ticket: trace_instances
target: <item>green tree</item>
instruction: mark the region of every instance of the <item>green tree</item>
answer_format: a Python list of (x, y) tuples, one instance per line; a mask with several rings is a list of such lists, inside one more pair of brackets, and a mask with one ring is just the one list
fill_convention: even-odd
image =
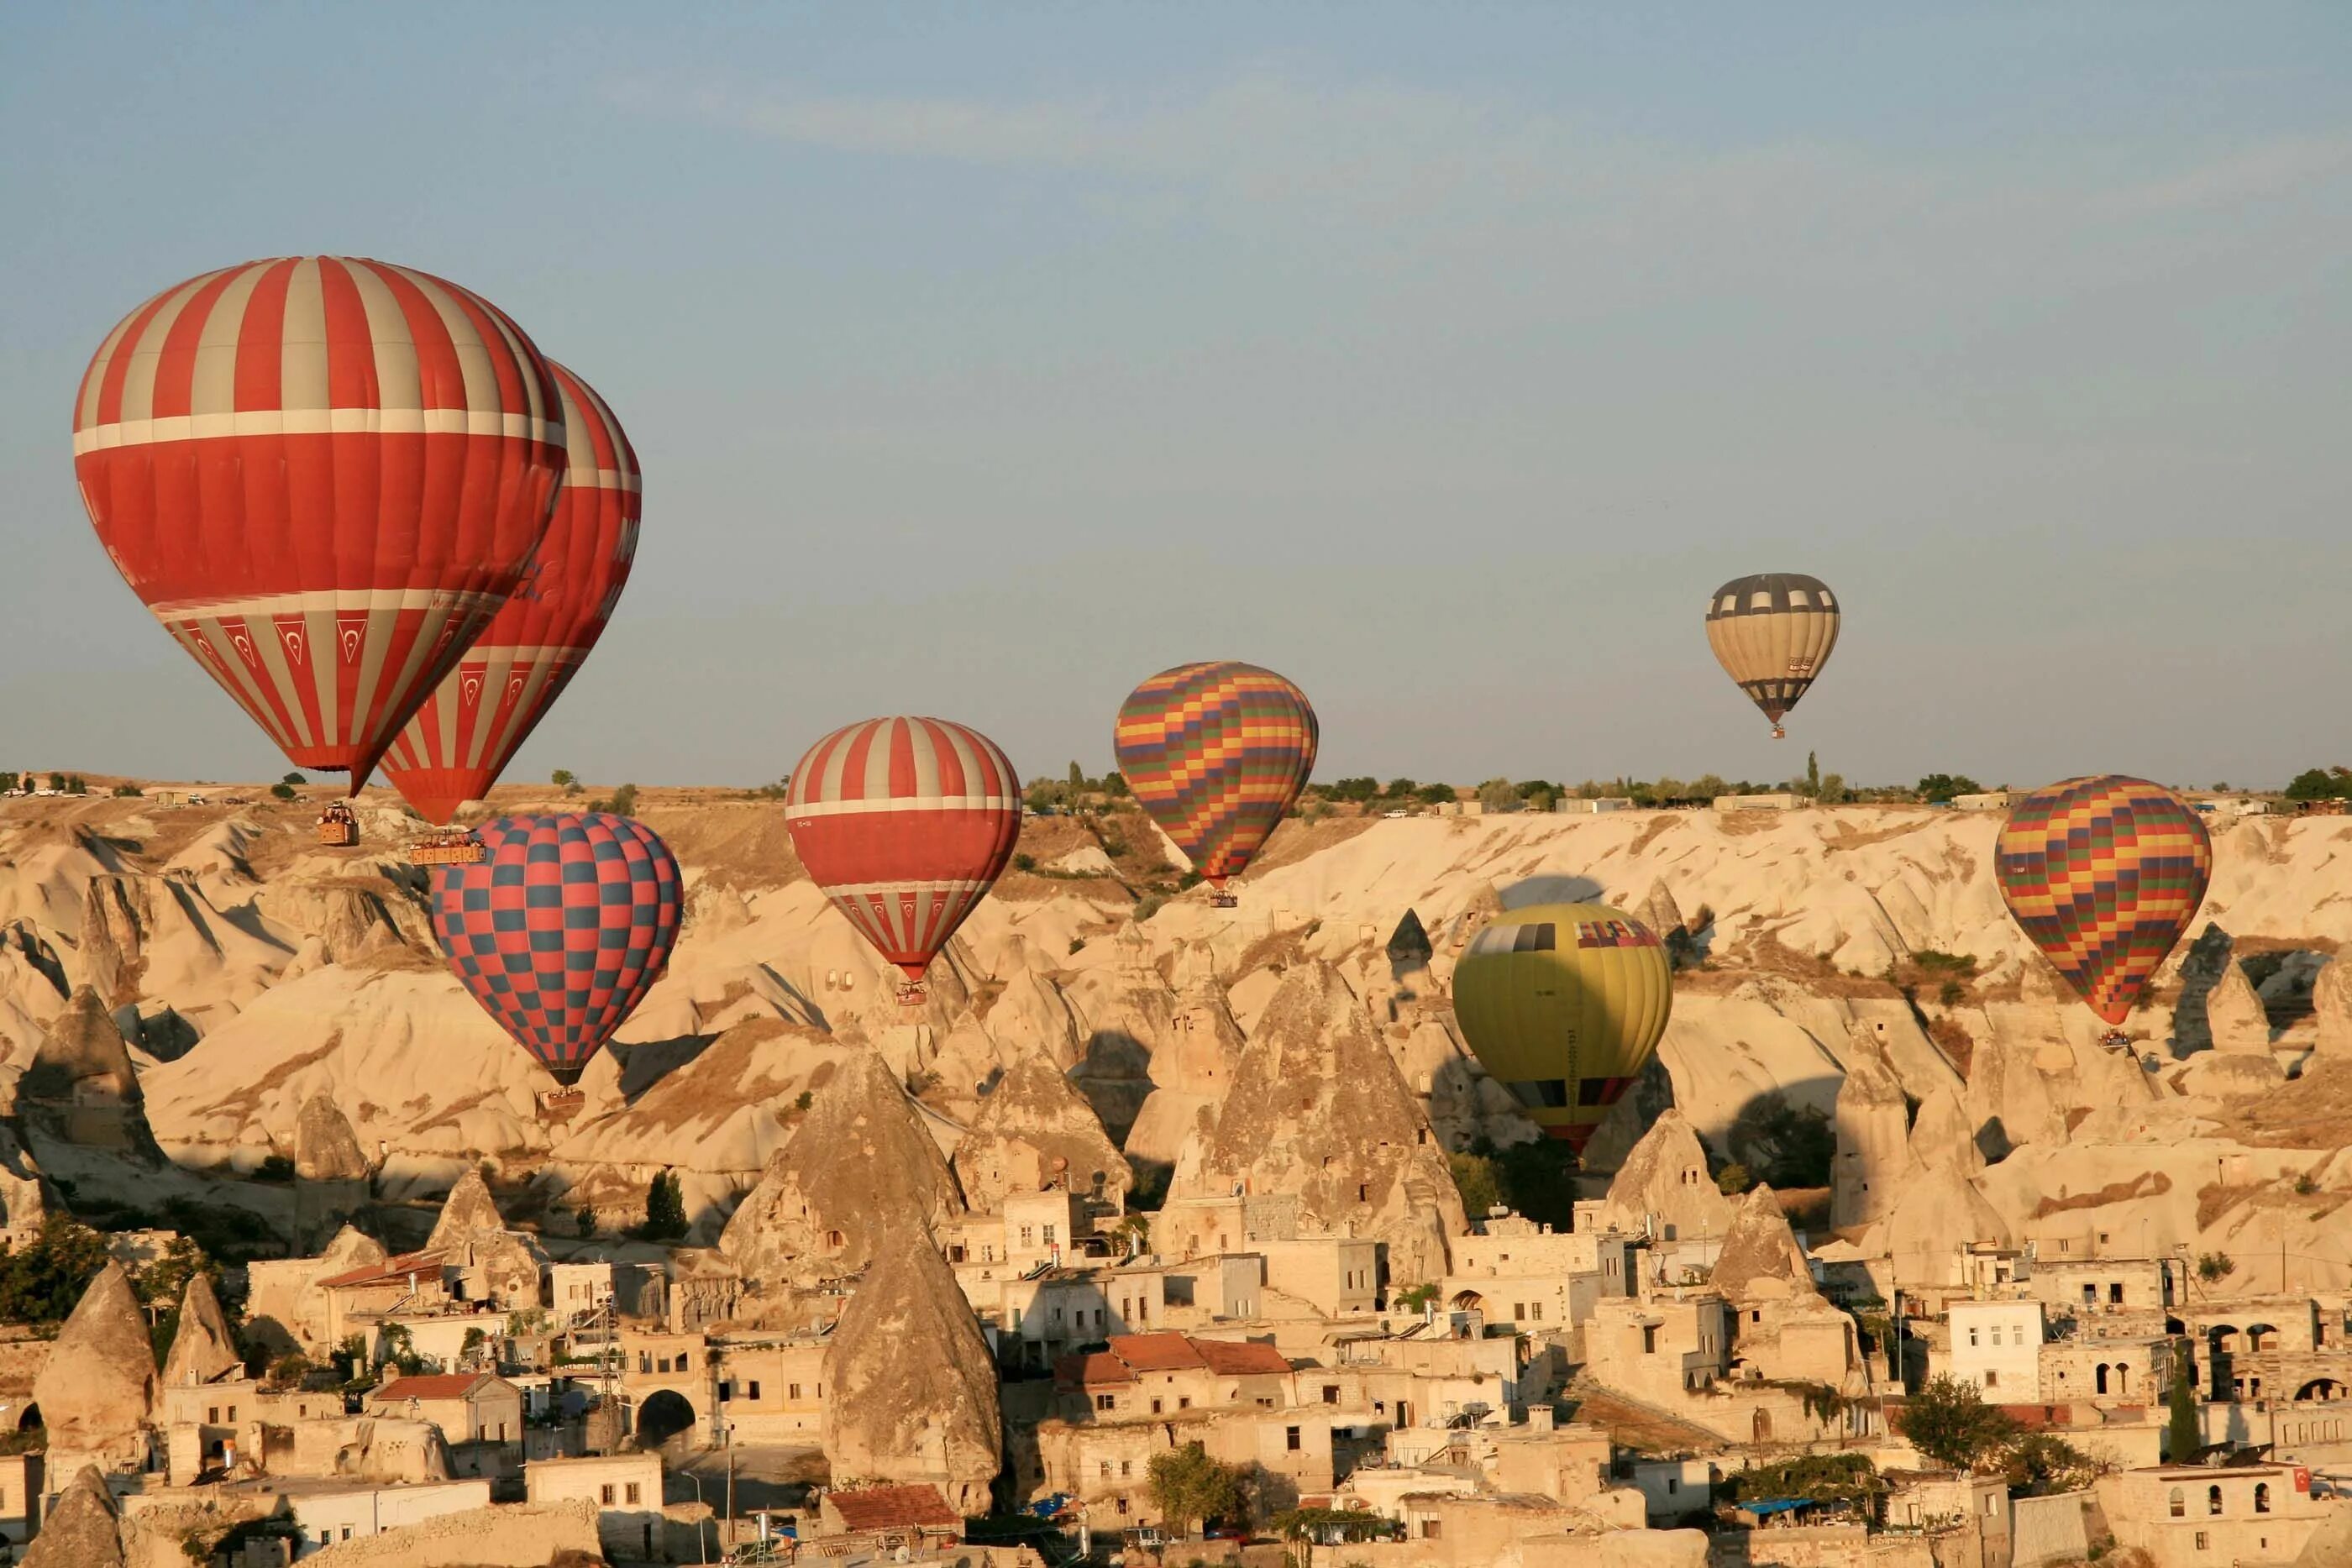
[(554, 786), (564, 789), (569, 793), (577, 786), (576, 775), (569, 769), (558, 768), (553, 770), (551, 776), (551, 783)]
[(1389, 781), (1382, 792), (1385, 797), (1392, 800), (1402, 801), (1414, 796), (1420, 788), (1418, 782), (1407, 777), (1398, 777)]
[(2352, 793), (2352, 770), (2340, 766), (2326, 769), (2313, 768), (2297, 774), (2288, 784), (2285, 794), (2288, 799), (2297, 800), (2328, 800)]
[(1809, 750), (1807, 763), (1805, 795), (1818, 800), (1822, 793), (1823, 780), (1818, 765), (1817, 753)]
[(1087, 779), (1079, 763), (1073, 759), (1068, 765), (1066, 784), (1069, 790), (1074, 798), (1087, 789)]
[(79, 1301), (84, 1290), (108, 1260), (104, 1238), (65, 1213), (53, 1211), (45, 1216), (37, 1237), (28, 1244), (0, 1257), (0, 1322), (44, 1324), (62, 1322)]
[(1420, 786), (1410, 792), (1412, 798), (1422, 803), (1434, 806), (1454, 802), (1457, 798), (1455, 789), (1448, 784), (1433, 782)]
[(1924, 1456), (1941, 1467), (1969, 1472), (2003, 1458), (2019, 1429), (2005, 1413), (1984, 1403), (1976, 1385), (1939, 1373), (1904, 1406), (1897, 1422), (1900, 1432)]
[(1981, 793), (1981, 785), (1967, 776), (1938, 772), (1921, 778), (1916, 787), (1916, 792), (1922, 800), (1932, 803), (1948, 804), (1958, 795)]
[(1121, 771), (1113, 770), (1106, 773), (1102, 779), (1103, 790), (1108, 797), (1116, 800), (1128, 798), (1130, 794), (1129, 787)]
[(2217, 1284), (2233, 1273), (2236, 1266), (2233, 1259), (2225, 1252), (2213, 1251), (2200, 1254), (2197, 1261), (2197, 1273), (2201, 1281), (2210, 1284)]
[(1515, 812), (1521, 809), (1522, 800), (1510, 781), (1500, 777), (1482, 782), (1477, 788), (1476, 798), (1483, 810), (1489, 814)]
[(1750, 1467), (1731, 1476), (1729, 1486), (1734, 1496), (1740, 1500), (1803, 1498), (1822, 1503), (1853, 1502), (1869, 1511), (1886, 1488), (1870, 1457), (1856, 1452), (1803, 1456)]
[(1726, 1137), (1729, 1155), (1761, 1179), (1779, 1188), (1804, 1188), (1829, 1186), (1836, 1151), (1835, 1131), (1825, 1113), (1817, 1107), (1792, 1105), (1782, 1092), (1775, 1091), (1751, 1100), (1739, 1113)]
[(2174, 1465), (2189, 1462), (2202, 1446), (2201, 1426), (2194, 1390), (2190, 1383), (2189, 1356), (2187, 1341), (2176, 1340), (2173, 1344), (2171, 1378), (2167, 1396), (2168, 1418), (2164, 1457)]
[(1733, 1163), (1726, 1166), (1717, 1173), (1716, 1178), (1719, 1190), (1728, 1196), (1743, 1195), (1754, 1186), (1754, 1178), (1744, 1165)]
[(305, 775), (299, 771), (290, 771), (282, 778), (281, 782), (287, 786), (299, 788), (307, 785), (308, 780)]
[(1326, 793), (1336, 801), (1369, 802), (1380, 793), (1380, 787), (1377, 779), (1368, 777), (1342, 778), (1328, 788)]
[(1844, 804), (1850, 798), (1850, 792), (1842, 775), (1833, 772), (1822, 776), (1816, 799), (1825, 804)]
[(1466, 1213), (1475, 1219), (1483, 1218), (1505, 1201), (1494, 1166), (1490, 1160), (1477, 1154), (1456, 1153), (1449, 1155), (1449, 1165)]
[(685, 1236), (689, 1227), (684, 1206), (680, 1180), (674, 1171), (666, 1168), (654, 1177), (648, 1190), (646, 1220), (636, 1232), (643, 1239), (652, 1240), (670, 1240)]
[(1249, 1499), (1246, 1471), (1210, 1458), (1199, 1441), (1152, 1456), (1149, 1467), (1149, 1486), (1156, 1508), (1171, 1531), (1188, 1534), (1195, 1523), (1242, 1522), (1246, 1519)]
[(290, 785), (281, 781), (271, 786), (269, 791), (273, 797), (282, 801), (291, 801), (297, 799), (297, 790)]
[(617, 789), (609, 800), (602, 800), (592, 802), (591, 810), (622, 816), (633, 816), (636, 806), (638, 789), (634, 783), (625, 783)]
[(2055, 1434), (2045, 1432), (2022, 1433), (2011, 1443), (2002, 1466), (2012, 1493), (2037, 1497), (2080, 1490), (2089, 1485), (2100, 1472), (2097, 1463)]

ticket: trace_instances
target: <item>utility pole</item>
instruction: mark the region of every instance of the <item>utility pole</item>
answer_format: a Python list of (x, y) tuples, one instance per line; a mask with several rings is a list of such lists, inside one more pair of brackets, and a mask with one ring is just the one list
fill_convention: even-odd
[(735, 1473), (735, 1458), (732, 1441), (732, 1424), (726, 1427), (727, 1454), (726, 1514), (728, 1521), (725, 1537), (728, 1547), (731, 1551), (735, 1511), (734, 1486)]

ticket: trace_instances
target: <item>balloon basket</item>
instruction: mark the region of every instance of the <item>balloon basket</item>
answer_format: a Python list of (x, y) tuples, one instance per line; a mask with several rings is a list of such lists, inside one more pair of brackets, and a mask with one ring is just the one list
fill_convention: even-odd
[(1786, 739), (1786, 732), (1784, 727), (1775, 725), (1771, 732), (1771, 738), (1775, 740)]
[(330, 806), (318, 817), (316, 828), (317, 841), (323, 848), (355, 848), (360, 842), (360, 827), (355, 815), (347, 805), (338, 802)]
[(1213, 892), (1210, 901), (1212, 908), (1229, 909), (1237, 908), (1239, 902), (1238, 895), (1223, 891)]
[(913, 1008), (925, 1006), (928, 1000), (928, 988), (923, 981), (902, 981), (897, 988), (896, 998), (900, 1006)]
[(2112, 1030), (2102, 1035), (2100, 1042), (2105, 1049), (2129, 1053), (2133, 1045), (2131, 1037), (2120, 1030)]
[(487, 851), (480, 840), (469, 832), (433, 836), (412, 842), (408, 848), (408, 858), (411, 864), (423, 867), (480, 864), (487, 859)]
[(548, 1122), (568, 1122), (577, 1113), (584, 1103), (584, 1092), (576, 1087), (565, 1087), (543, 1092), (539, 1099), (541, 1119)]

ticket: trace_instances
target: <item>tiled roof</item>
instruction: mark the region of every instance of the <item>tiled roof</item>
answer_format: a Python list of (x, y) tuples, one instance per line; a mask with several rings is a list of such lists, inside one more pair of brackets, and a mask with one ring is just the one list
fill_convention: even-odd
[(827, 1500), (848, 1530), (860, 1532), (919, 1527), (954, 1529), (962, 1523), (935, 1486), (929, 1485), (876, 1487), (828, 1493)]
[(404, 1281), (410, 1272), (438, 1267), (444, 1255), (438, 1251), (424, 1251), (390, 1258), (383, 1264), (365, 1266), (317, 1281), (320, 1288), (340, 1288), (379, 1282), (390, 1283)]
[(373, 1402), (392, 1402), (414, 1399), (427, 1401), (461, 1398), (472, 1392), (476, 1385), (489, 1380), (489, 1375), (481, 1373), (459, 1373), (456, 1374), (423, 1375), (402, 1377), (374, 1392), (370, 1397)]
[(1127, 1364), (1116, 1355), (1108, 1353), (1096, 1352), (1066, 1355), (1055, 1362), (1055, 1372), (1057, 1386), (1066, 1390), (1133, 1382), (1133, 1376)]
[(1160, 1332), (1152, 1333), (1109, 1336), (1109, 1352), (1136, 1372), (1166, 1371), (1197, 1368), (1207, 1364), (1193, 1341), (1181, 1333)]
[(1195, 1350), (1212, 1371), (1221, 1375), (1286, 1375), (1293, 1369), (1288, 1360), (1273, 1345), (1261, 1343), (1199, 1340), (1192, 1342)]

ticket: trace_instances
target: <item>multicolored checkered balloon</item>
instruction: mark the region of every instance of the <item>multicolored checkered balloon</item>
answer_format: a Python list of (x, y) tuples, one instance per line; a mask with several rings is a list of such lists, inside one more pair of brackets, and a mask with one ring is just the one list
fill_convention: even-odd
[(435, 932), (459, 980), (498, 1023), (562, 1083), (570, 1085), (662, 975), (682, 920), (682, 877), (676, 860), (657, 834), (631, 818), (594, 812), (508, 817), (476, 831), (488, 852), (480, 864), (443, 867), (435, 872), (431, 915)]
[(1998, 846), (1998, 873), (2004, 898), (2019, 925), (2096, 1015), (2111, 1025), (2121, 1026), (2140, 993), (2189, 925), (2210, 882), (2211, 852), (2209, 833), (2192, 807), (2164, 787), (2122, 775), (2073, 779), (2028, 795), (2013, 805)]
[(1271, 671), (1234, 662), (1203, 662), (1163, 671), (1138, 686), (1120, 708), (1114, 743), (1124, 778), (1139, 801), (1209, 883), (1221, 889), (1228, 877), (1239, 873), (1279, 822), (1308, 779), (1316, 757), (1319, 732), (1315, 714), (1300, 688)]

